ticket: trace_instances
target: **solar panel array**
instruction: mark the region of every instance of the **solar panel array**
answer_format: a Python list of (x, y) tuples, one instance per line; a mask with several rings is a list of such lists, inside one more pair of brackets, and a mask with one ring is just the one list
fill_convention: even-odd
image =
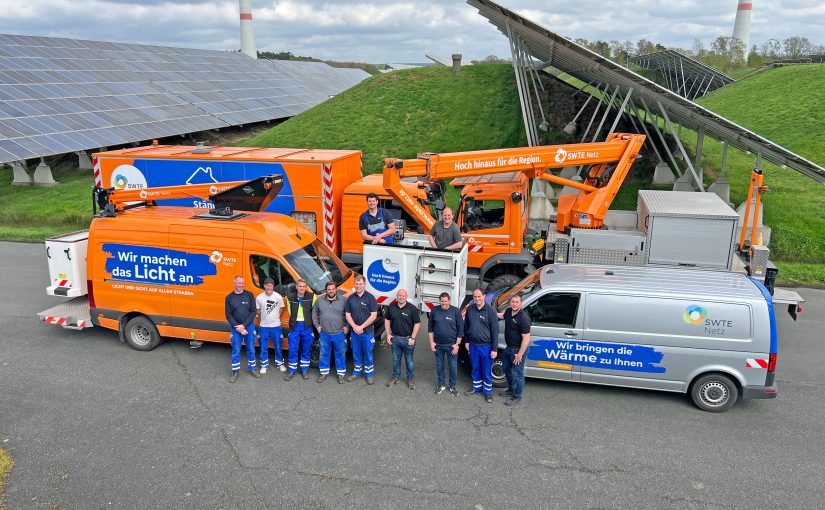
[(370, 75), (359, 69), (337, 69), (322, 63), (251, 59), (242, 53), (43, 37), (0, 34), (0, 163), (115, 145), (293, 116), (358, 83)]

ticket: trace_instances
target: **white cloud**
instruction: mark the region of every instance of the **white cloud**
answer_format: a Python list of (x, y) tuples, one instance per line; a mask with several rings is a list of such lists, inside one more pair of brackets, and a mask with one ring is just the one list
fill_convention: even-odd
[[(256, 44), (260, 50), (290, 51), (296, 54), (325, 58), (374, 62), (422, 62), (426, 53), (447, 54), (460, 51), (469, 60), (491, 55), (509, 56), (507, 39), (473, 8), (460, 0), (381, 1), (377, 0), (252, 0)], [(222, 50), (239, 48), (238, 3), (234, 0), (5, 0), (0, 18), (0, 32), (193, 47)], [(694, 0), (664, 3), (656, 0), (580, 0), (573, 2), (537, 0), (499, 0), (502, 6), (515, 11), (549, 29), (567, 37), (609, 41), (645, 38), (664, 45), (688, 48), (696, 37), (708, 44), (719, 35), (731, 35), (737, 0), (714, 2)], [(761, 0), (754, 6), (751, 39), (756, 45), (769, 38), (783, 39), (795, 35), (807, 37), (815, 44), (825, 44), (820, 27), (825, 26), (825, 3), (815, 0)]]

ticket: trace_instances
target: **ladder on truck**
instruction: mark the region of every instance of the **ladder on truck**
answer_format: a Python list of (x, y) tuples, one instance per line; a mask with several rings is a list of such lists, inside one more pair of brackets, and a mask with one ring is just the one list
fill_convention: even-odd
[(466, 274), (466, 258), (467, 246), (459, 253), (436, 250), (422, 250), (418, 258), (415, 281), (415, 298), (421, 302), (420, 310), (428, 312), (440, 304), (439, 297), (444, 292), (449, 293), (453, 305), (458, 306), (465, 292)]

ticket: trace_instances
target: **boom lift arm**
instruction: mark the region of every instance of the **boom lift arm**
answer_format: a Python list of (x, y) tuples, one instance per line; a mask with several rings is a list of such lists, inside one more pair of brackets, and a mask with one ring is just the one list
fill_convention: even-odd
[[(528, 178), (540, 178), (550, 182), (578, 189), (578, 195), (562, 195), (559, 199), (557, 214), (557, 229), (561, 232), (570, 227), (583, 228), (602, 228), (605, 215), (644, 143), (645, 135), (638, 134), (612, 133), (605, 142), (572, 144), (448, 153), (419, 153), (417, 158), (405, 160), (394, 158), (385, 159), (383, 184), (388, 193), (421, 225), (429, 230), (436, 221), (420, 203), (406, 192), (401, 184), (401, 179), (408, 177), (419, 177), (423, 186), (442, 179), (518, 171), (523, 171)], [(590, 170), (581, 183), (552, 174), (547, 170), (577, 165), (591, 165)]]
[(214, 202), (217, 210), (263, 211), (280, 192), (284, 183), (282, 175), (269, 175), (246, 181), (170, 186), (132, 189), (94, 188), (94, 197), (96, 205), (101, 208), (101, 216), (114, 216), (116, 212), (139, 206), (152, 206), (159, 200), (186, 198), (197, 198)]

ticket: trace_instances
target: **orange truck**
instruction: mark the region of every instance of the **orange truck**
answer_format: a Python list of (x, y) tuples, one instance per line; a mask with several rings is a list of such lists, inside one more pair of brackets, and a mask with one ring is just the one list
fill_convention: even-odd
[[(284, 183), (282, 175), (273, 175), (234, 185), (204, 184), (152, 189), (148, 188), (95, 189), (103, 211), (92, 220), (89, 230), (48, 239), (46, 245), (51, 281), (47, 294), (73, 298), (38, 315), (42, 321), (74, 329), (97, 326), (118, 331), (122, 340), (137, 350), (151, 350), (165, 337), (229, 343), (229, 326), (224, 317), (224, 298), (231, 290), (235, 275), (245, 276), (248, 290), (259, 294), (265, 277), (275, 278), (277, 292), (284, 294), (299, 279), (305, 279), (314, 293), (322, 293), (327, 281), (333, 281), (348, 293), (353, 289), (353, 274), (324, 242), (293, 217), (271, 212), (250, 212), (271, 205)], [(214, 201), (218, 208), (154, 207), (158, 202), (187, 196), (191, 200)], [(242, 210), (231, 210), (233, 205), (249, 205)]]

